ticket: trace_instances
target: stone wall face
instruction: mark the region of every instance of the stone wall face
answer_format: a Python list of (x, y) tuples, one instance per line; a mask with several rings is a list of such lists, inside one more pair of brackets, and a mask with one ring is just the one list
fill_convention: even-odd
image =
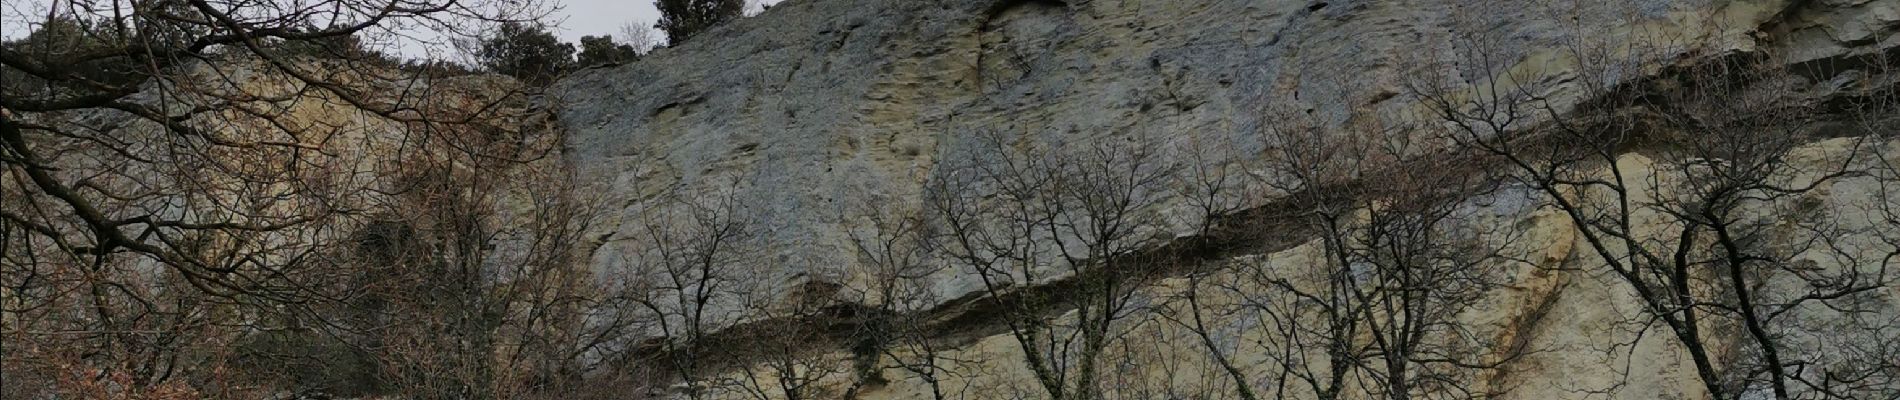
[[(584, 70), (556, 84), (549, 98), (569, 134), (565, 155), (608, 200), (610, 221), (602, 224), (594, 264), (610, 270), (639, 252), (642, 216), (678, 206), (674, 200), (731, 196), (758, 222), (762, 241), (772, 243), (753, 258), (776, 292), (815, 281), (845, 284), (835, 301), (862, 301), (866, 285), (851, 237), (871, 229), (865, 210), (915, 210), (946, 161), (981, 147), (981, 138), (1004, 137), (1023, 148), (1060, 148), (1121, 141), (1152, 145), (1177, 163), (1190, 162), (1193, 149), (1220, 148), (1246, 159), (1268, 146), (1262, 133), (1274, 112), (1297, 111), (1338, 126), (1361, 114), (1418, 115), (1422, 106), (1405, 94), (1427, 69), (1521, 71), (1561, 106), (1588, 100), (1576, 81), (1607, 87), (1644, 80), (1654, 65), (1607, 73), (1564, 53), (1585, 43), (1644, 43), (1660, 64), (1697, 63), (1719, 53), (1766, 51), (1815, 70), (1811, 85), (1859, 78), (1833, 63), (1894, 47), (1900, 2), (1882, 0), (1762, 1), (1535, 1), (975, 0), (792, 0), (631, 64)], [(1510, 269), (1508, 286), (1464, 316), (1481, 336), (1520, 338), (1536, 351), (1512, 362), (1512, 373), (1485, 377), (1484, 387), (1508, 398), (1589, 398), (1592, 392), (1612, 398), (1699, 398), (1695, 374), (1662, 334), (1640, 336), (1620, 325), (1637, 316), (1637, 302), (1602, 274), (1562, 272), (1562, 267), (1593, 262), (1578, 246), (1567, 219), (1547, 209), (1520, 207), (1499, 221), (1525, 227), (1513, 251), (1529, 263)], [(1007, 335), (988, 335), (961, 342), (969, 380), (954, 382), (965, 398), (1034, 398), (1038, 390)], [(1140, 360), (1122, 376), (1164, 387), (1226, 388), (1193, 341), (1171, 325), (1135, 328), (1165, 359)], [(1156, 202), (1167, 232), (1150, 232), (1157, 244), (1192, 233), (1196, 216), (1184, 199), (1170, 197)], [(1476, 30), (1499, 52), (1489, 69), (1462, 64), (1452, 49)], [(1849, 216), (1871, 183), (1847, 179), (1815, 199)], [(945, 300), (982, 290), (971, 275), (948, 271), (932, 276), (929, 286)], [(1287, 250), (1246, 255), (1226, 262), (1300, 263), (1319, 244), (1307, 243)], [(863, 398), (928, 398), (923, 388), (902, 379), (887, 386), (852, 391)], [(1172, 276), (1143, 292), (1161, 304), (1184, 287), (1183, 278)], [(1802, 152), (1853, 151), (1837, 140), (1812, 143)], [(1227, 321), (1235, 341), (1250, 341), (1244, 321)], [(854, 384), (843, 373), (828, 384), (841, 394)], [(1631, 171), (1648, 171), (1642, 155), (1626, 155)], [(1260, 365), (1260, 355), (1236, 349), (1235, 359)], [(1648, 235), (1668, 235), (1668, 227), (1653, 227)], [(1628, 343), (1605, 353), (1602, 343)], [(1248, 372), (1273, 377), (1270, 367)]]

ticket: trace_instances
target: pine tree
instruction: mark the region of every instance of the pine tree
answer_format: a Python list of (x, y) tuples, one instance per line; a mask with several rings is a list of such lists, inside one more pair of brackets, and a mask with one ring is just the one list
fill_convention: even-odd
[(743, 16), (745, 5), (744, 0), (657, 0), (655, 4), (662, 14), (656, 26), (666, 33), (669, 45), (677, 45), (705, 30), (724, 22)]
[(575, 50), (572, 44), (562, 42), (543, 26), (514, 23), (502, 24), (496, 35), (485, 40), (482, 44), (479, 55), (482, 66), (494, 72), (509, 75), (533, 85), (544, 85), (573, 67)]
[(583, 66), (588, 66), (626, 62), (638, 58), (637, 50), (631, 45), (623, 43), (616, 43), (609, 34), (600, 36), (583, 36), (580, 40), (580, 52), (578, 56), (578, 65)]

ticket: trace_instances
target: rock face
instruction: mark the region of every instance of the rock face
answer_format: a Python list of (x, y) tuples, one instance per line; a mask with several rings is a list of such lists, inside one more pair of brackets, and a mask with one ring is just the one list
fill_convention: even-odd
[[(1189, 147), (1221, 146), (1242, 155), (1260, 153), (1268, 110), (1289, 108), (1341, 125), (1355, 112), (1409, 113), (1420, 106), (1403, 93), (1428, 69), (1480, 70), (1458, 64), (1451, 45), (1481, 33), (1499, 53), (1489, 70), (1529, 71), (1548, 80), (1559, 105), (1587, 100), (1567, 82), (1600, 78), (1606, 86), (1643, 79), (1649, 68), (1606, 74), (1580, 66), (1562, 47), (1583, 42), (1657, 44), (1658, 61), (1689, 63), (1716, 53), (1770, 50), (1791, 63), (1814, 66), (1816, 82), (1852, 78), (1832, 63), (1893, 48), (1900, 23), (1900, 0), (1757, 1), (1583, 1), (1560, 3), (1460, 0), (1383, 1), (1123, 0), (792, 0), (632, 64), (584, 70), (556, 84), (550, 96), (569, 135), (566, 153), (584, 180), (599, 185), (611, 209), (594, 262), (608, 269), (637, 251), (641, 217), (675, 205), (670, 199), (728, 195), (746, 205), (773, 247), (763, 255), (776, 286), (790, 289), (808, 281), (846, 282), (860, 263), (849, 240), (870, 223), (856, 216), (866, 209), (916, 209), (942, 161), (988, 134), (1054, 148), (1125, 140), (1159, 144), (1173, 158)], [(1600, 330), (1632, 314), (1633, 300), (1600, 277), (1526, 271), (1480, 317), (1512, 335), (1533, 335), (1545, 351), (1520, 361), (1520, 373), (1492, 379), (1493, 388), (1512, 398), (1582, 398), (1599, 388), (1616, 398), (1698, 397), (1694, 375), (1657, 337), (1644, 338), (1614, 356), (1575, 349), (1574, 343), (1622, 340)], [(979, 339), (958, 351), (988, 355), (991, 381), (962, 383), (997, 391), (965, 394), (974, 399), (1034, 392), (1032, 378), (1016, 364), (1008, 337), (1003, 335)], [(1573, 258), (1569, 228), (1561, 217), (1527, 212), (1516, 219), (1535, 226), (1541, 266), (1556, 267)], [(968, 274), (945, 273), (930, 284), (944, 298), (963, 296), (981, 288)], [(868, 399), (929, 397), (917, 387), (897, 382), (886, 388), (855, 393)], [(1180, 201), (1163, 201), (1172, 222), (1192, 213)], [(1531, 326), (1511, 326), (1525, 313), (1549, 315)], [(1305, 257), (1310, 245), (1263, 257)], [(1156, 234), (1157, 241), (1188, 233), (1188, 222), (1176, 222), (1174, 235)], [(1155, 291), (1163, 294), (1179, 281), (1165, 281)], [(1494, 78), (1454, 76), (1468, 82)], [(1604, 364), (1629, 363), (1627, 371)]]

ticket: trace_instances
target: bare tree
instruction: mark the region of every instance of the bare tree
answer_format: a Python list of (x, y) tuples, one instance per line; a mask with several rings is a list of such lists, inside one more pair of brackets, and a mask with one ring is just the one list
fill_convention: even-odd
[(1486, 387), (1481, 379), (1527, 351), (1492, 339), (1496, 334), (1477, 330), (1467, 314), (1476, 310), (1479, 303), (1509, 282), (1509, 268), (1517, 262), (1502, 253), (1518, 236), (1503, 217), (1485, 214), (1497, 199), (1491, 191), (1494, 183), (1483, 172), (1437, 164), (1407, 156), (1415, 151), (1404, 140), (1390, 140), (1374, 153), (1392, 156), (1400, 167), (1385, 170), (1366, 184), (1375, 188), (1362, 218), (1363, 229), (1355, 239), (1354, 280), (1359, 282), (1354, 294), (1370, 307), (1367, 322), (1370, 364), (1365, 371), (1372, 394), (1395, 400), (1418, 398), (1484, 398), (1497, 395), (1499, 388)]
[(645, 54), (657, 48), (662, 47), (661, 38), (651, 22), (643, 21), (630, 21), (620, 26), (620, 36), (622, 43), (629, 45), (639, 54)]
[[(381, 196), (369, 171), (387, 145), (442, 132), (484, 129), (498, 137), (522, 138), (512, 125), (496, 121), (521, 114), (521, 98), (510, 84), (479, 79), (450, 80), (440, 68), (402, 68), (374, 50), (392, 36), (432, 30), (455, 38), (467, 22), (525, 19), (539, 12), (533, 2), (409, 2), (397, 5), (338, 2), (305, 3), (294, 7), (271, 3), (188, 0), (107, 2), (51, 1), (44, 8), (8, 7), (6, 19), (34, 25), (29, 37), (0, 45), (0, 193), (0, 230), (7, 231), (0, 273), (8, 283), (5, 342), (92, 349), (102, 355), (69, 367), (102, 372), (78, 379), (98, 384), (124, 377), (111, 385), (129, 390), (181, 386), (211, 389), (228, 352), (248, 333), (280, 329), (283, 313), (312, 317), (311, 308), (351, 296), (348, 288), (328, 285), (345, 272), (328, 269), (327, 257), (339, 253), (345, 235), (373, 214), (369, 199)], [(87, 318), (60, 321), (42, 316), (86, 312)]]
[[(970, 376), (958, 366), (976, 363), (982, 360), (955, 358), (949, 354), (956, 344), (952, 338), (941, 337), (931, 324), (929, 310), (945, 300), (935, 287), (936, 279), (950, 279), (944, 273), (953, 272), (942, 258), (930, 252), (930, 241), (936, 231), (922, 208), (892, 207), (889, 200), (866, 194), (852, 210), (854, 218), (866, 222), (867, 228), (849, 232), (863, 276), (847, 282), (862, 282), (866, 290), (855, 295), (867, 308), (862, 331), (858, 333), (852, 348), (858, 360), (859, 381), (852, 389), (881, 386), (889, 382), (884, 370), (896, 370), (922, 382), (927, 387), (932, 399), (941, 400), (966, 398)], [(963, 386), (954, 387), (948, 382), (953, 379), (963, 380)], [(893, 365), (882, 365), (882, 359), (888, 359)]]
[(710, 347), (712, 333), (736, 321), (743, 310), (738, 298), (746, 277), (736, 268), (747, 263), (748, 246), (756, 245), (756, 230), (735, 194), (727, 193), (700, 199), (678, 199), (644, 213), (637, 250), (629, 255), (619, 279), (625, 280), (622, 296), (646, 311), (656, 322), (657, 360), (628, 360), (628, 362), (658, 362), (682, 385), (688, 398), (701, 399), (710, 396), (712, 374), (719, 372), (714, 360), (723, 350)]
[(838, 284), (825, 277), (812, 277), (789, 290), (781, 290), (779, 281), (768, 278), (788, 266), (780, 263), (759, 263), (752, 266), (741, 294), (745, 318), (755, 321), (729, 330), (739, 332), (745, 339), (743, 348), (727, 350), (749, 365), (738, 366), (738, 376), (730, 383), (755, 400), (839, 398), (841, 394), (819, 384), (830, 378), (851, 372), (848, 357), (833, 353), (832, 349), (844, 348), (850, 338), (833, 335), (832, 327), (851, 317), (855, 309), (840, 305), (835, 296), (839, 289)]
[[(0, 46), (0, 62), (6, 69), (0, 128), (10, 173), (9, 186), (31, 197), (47, 214), (22, 215), (9, 212), (9, 220), (76, 253), (97, 257), (142, 257), (176, 270), (201, 290), (224, 294), (249, 292), (279, 265), (238, 268), (190, 251), (183, 236), (208, 235), (266, 242), (274, 232), (329, 221), (348, 210), (320, 185), (326, 183), (323, 169), (287, 168), (291, 164), (334, 155), (320, 145), (328, 137), (348, 137), (362, 127), (328, 126), (292, 119), (296, 101), (325, 103), (342, 111), (389, 119), (397, 130), (417, 132), (475, 123), (502, 110), (491, 105), (514, 99), (506, 95), (486, 97), (487, 108), (431, 107), (449, 87), (401, 87), (424, 72), (387, 68), (376, 55), (342, 50), (353, 35), (392, 32), (398, 22), (445, 29), (467, 19), (498, 20), (517, 18), (534, 6), (493, 3), (420, 3), (394, 7), (339, 2), (321, 6), (287, 8), (251, 3), (226, 3), (206, 0), (144, 5), (118, 1), (102, 12), (85, 3), (53, 2), (42, 27), (77, 23), (77, 45), (39, 51), (22, 46)], [(188, 211), (153, 204), (192, 198), (204, 199)], [(342, 58), (312, 60), (297, 44), (306, 44)], [(249, 257), (260, 264), (295, 258), (295, 253)], [(82, 151), (100, 157), (87, 166), (68, 154)], [(209, 203), (216, 198), (284, 200)], [(155, 130), (163, 134), (128, 135), (136, 130)], [(85, 112), (97, 118), (62, 118)], [(276, 167), (251, 169), (240, 163)], [(306, 250), (295, 246), (277, 253)]]
[[(472, 130), (465, 139), (420, 141), (401, 151), (400, 162), (388, 164), (387, 201), (373, 204), (375, 221), (363, 226), (352, 249), (337, 268), (359, 275), (340, 284), (360, 288), (351, 296), (323, 310), (328, 315), (360, 317), (335, 321), (313, 320), (332, 336), (361, 336), (354, 343), (374, 359), (391, 391), (419, 398), (509, 398), (579, 392), (586, 374), (595, 369), (598, 347), (626, 329), (623, 320), (593, 318), (603, 299), (584, 254), (589, 247), (583, 235), (599, 209), (574, 184), (569, 171), (557, 162), (516, 163), (520, 151), (544, 151), (554, 140), (522, 146)], [(479, 154), (460, 150), (457, 144), (472, 144)]]
[[(1237, 148), (1240, 143), (1194, 136), (1177, 148), (1186, 157), (1175, 179), (1176, 195), (1185, 201), (1195, 214), (1191, 223), (1200, 237), (1206, 238), (1235, 227), (1222, 225), (1246, 208), (1258, 205), (1257, 200), (1266, 196), (1259, 189), (1256, 180), (1247, 174), (1247, 169), (1254, 166)], [(1186, 269), (1186, 288), (1167, 301), (1159, 305), (1158, 318), (1170, 322), (1193, 335), (1211, 363), (1231, 382), (1235, 396), (1245, 400), (1255, 400), (1260, 398), (1253, 382), (1255, 378), (1234, 359), (1240, 349), (1236, 339), (1239, 333), (1221, 328), (1225, 323), (1239, 318), (1233, 307), (1219, 307), (1206, 301), (1204, 293), (1213, 290), (1224, 269), (1217, 262)]]
[[(1894, 110), (1900, 109), (1900, 92), (1893, 86), (1874, 79), (1860, 79), (1841, 88), (1845, 94), (1861, 98), (1836, 111), (1848, 116), (1854, 127), (1872, 139), (1865, 148), (1870, 154), (1865, 176), (1847, 178), (1840, 186), (1849, 186), (1854, 181), (1871, 181), (1864, 196), (1872, 198), (1865, 206), (1847, 208), (1868, 217), (1861, 221), (1864, 225), (1845, 223), (1832, 229), (1811, 231), (1828, 253), (1825, 259), (1837, 265), (1858, 266), (1836, 272), (1835, 278), (1840, 283), (1885, 278), (1894, 258), (1900, 254), (1900, 215), (1900, 185), (1900, 166), (1890, 153), (1894, 145)], [(1855, 296), (1824, 303), (1827, 308), (1844, 310), (1839, 315), (1844, 322), (1825, 321), (1814, 318), (1802, 318), (1788, 324), (1823, 324), (1829, 328), (1810, 330), (1821, 338), (1803, 338), (1829, 344), (1822, 360), (1800, 362), (1828, 365), (1827, 369), (1800, 368), (1804, 373), (1794, 375), (1803, 385), (1834, 397), (1860, 396), (1873, 398), (1900, 396), (1900, 344), (1890, 338), (1900, 337), (1900, 316), (1893, 312), (1895, 305), (1876, 296)], [(1854, 60), (1865, 62), (1859, 70), (1848, 69), (1841, 75), (1881, 76), (1894, 74), (1894, 60), (1885, 53)], [(1885, 285), (1892, 287), (1900, 284), (1889, 280)]]
[(1224, 287), (1237, 295), (1246, 312), (1268, 332), (1268, 339), (1257, 344), (1279, 372), (1274, 397), (1297, 396), (1288, 385), (1303, 384), (1306, 395), (1322, 399), (1339, 398), (1347, 388), (1354, 368), (1368, 352), (1362, 338), (1373, 306), (1363, 294), (1356, 263), (1360, 225), (1353, 223), (1360, 205), (1349, 200), (1365, 196), (1351, 185), (1373, 170), (1373, 133), (1363, 129), (1329, 130), (1323, 116), (1304, 110), (1279, 110), (1268, 112), (1266, 170), (1263, 185), (1285, 195), (1279, 200), (1294, 205), (1295, 221), (1319, 238), (1319, 253), (1309, 265), (1279, 265), (1275, 260), (1244, 266), (1239, 273), (1243, 278)]
[[(1505, 69), (1503, 47), (1493, 33), (1479, 30), (1455, 39), (1455, 53), (1465, 67), (1462, 78), (1430, 73), (1413, 82), (1413, 91), (1445, 127), (1443, 136), (1464, 149), (1490, 157), (1511, 172), (1519, 184), (1543, 192), (1551, 207), (1567, 215), (1601, 267), (1635, 295), (1644, 310), (1639, 329), (1659, 324), (1690, 359), (1706, 392), (1719, 399), (1765, 396), (1776, 398), (1853, 398), (1819, 383), (1827, 366), (1808, 364), (1827, 349), (1797, 347), (1787, 340), (1799, 313), (1859, 302), (1890, 283), (1884, 259), (1863, 259), (1830, 272), (1809, 267), (1808, 254), (1831, 251), (1820, 246), (1835, 222), (1791, 207), (1825, 185), (1857, 174), (1858, 140), (1843, 151), (1800, 164), (1791, 160), (1794, 150), (1816, 137), (1809, 132), (1819, 109), (1802, 90), (1812, 83), (1785, 69), (1781, 60), (1766, 54), (1713, 55), (1689, 66), (1667, 69), (1660, 79), (1623, 83), (1607, 79), (1670, 58), (1661, 42), (1641, 42), (1610, 49), (1578, 42), (1567, 49), (1583, 68), (1573, 90), (1584, 95), (1576, 106), (1549, 97), (1540, 77)], [(1640, 159), (1627, 158), (1628, 151), (1638, 147), (1653, 150)], [(1790, 233), (1779, 225), (1807, 227), (1805, 234)], [(1453, 81), (1474, 89), (1452, 89)], [(1867, 312), (1845, 307), (1849, 315)]]
[[(979, 136), (980, 144), (967, 163), (944, 169), (926, 195), (926, 205), (940, 230), (931, 247), (977, 275), (990, 296), (1015, 303), (1007, 307), (1009, 330), (1025, 354), (1025, 362), (1045, 391), (1054, 399), (1091, 399), (1101, 396), (1101, 356), (1119, 332), (1118, 322), (1134, 311), (1130, 306), (1137, 290), (1153, 270), (1129, 260), (1152, 235), (1164, 231), (1154, 208), (1174, 170), (1152, 147), (1137, 143), (1105, 143), (1068, 152), (1016, 151), (1019, 145), (997, 133)], [(1021, 289), (1057, 278), (1070, 281), (1073, 292), (1055, 296)], [(996, 155), (994, 160), (979, 159), (980, 154)]]
[[(1485, 333), (1472, 331), (1466, 316), (1490, 291), (1504, 285), (1510, 260), (1501, 253), (1515, 236), (1484, 213), (1493, 183), (1481, 170), (1451, 167), (1414, 144), (1404, 126), (1386, 125), (1387, 118), (1359, 108), (1342, 93), (1342, 100), (1317, 107), (1275, 107), (1262, 116), (1266, 150), (1260, 185), (1281, 195), (1273, 200), (1286, 215), (1262, 215), (1315, 237), (1312, 257), (1283, 254), (1196, 269), (1186, 278), (1186, 285), (1160, 315), (1193, 336), (1217, 370), (1227, 375), (1238, 398), (1342, 398), (1357, 390), (1381, 398), (1466, 398), (1492, 394), (1477, 377), (1498, 369), (1522, 349), (1498, 349)], [(1264, 355), (1274, 376), (1257, 376), (1232, 359), (1245, 346)], [(1223, 180), (1201, 173), (1188, 175), (1187, 193), (1219, 194)], [(1245, 333), (1234, 326), (1251, 326), (1258, 338), (1248, 347), (1233, 339)], [(1334, 122), (1322, 110), (1350, 110), (1343, 122)], [(1241, 204), (1230, 199), (1199, 204)]]

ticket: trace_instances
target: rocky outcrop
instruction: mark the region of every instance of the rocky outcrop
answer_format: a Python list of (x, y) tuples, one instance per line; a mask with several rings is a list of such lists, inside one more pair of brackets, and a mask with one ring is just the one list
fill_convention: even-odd
[[(815, 280), (848, 285), (860, 263), (848, 241), (870, 223), (855, 216), (865, 208), (915, 209), (941, 161), (989, 134), (1050, 146), (1132, 140), (1161, 144), (1173, 156), (1190, 145), (1227, 147), (1240, 154), (1259, 154), (1267, 110), (1298, 104), (1303, 112), (1340, 125), (1356, 113), (1414, 113), (1420, 106), (1404, 93), (1425, 68), (1460, 68), (1451, 45), (1481, 33), (1498, 52), (1491, 69), (1540, 77), (1558, 105), (1591, 101), (1573, 82), (1600, 78), (1602, 86), (1639, 85), (1664, 68), (1607, 72), (1578, 64), (1563, 46), (1584, 41), (1650, 43), (1664, 63), (1695, 64), (1738, 52), (1778, 54), (1818, 86), (1871, 77), (1858, 66), (1883, 58), (1899, 39), (1900, 2), (1880, 0), (1740, 1), (1583, 1), (1563, 3), (1457, 0), (1396, 1), (1104, 0), (790, 0), (762, 15), (716, 29), (683, 46), (660, 51), (634, 64), (582, 71), (556, 84), (550, 97), (569, 133), (566, 154), (584, 179), (600, 186), (612, 209), (593, 262), (607, 269), (638, 251), (639, 217), (672, 206), (668, 199), (731, 192), (764, 224), (772, 281), (785, 290)], [(1594, 393), (1617, 398), (1698, 397), (1693, 374), (1659, 336), (1637, 338), (1610, 327), (1635, 316), (1634, 301), (1602, 276), (1568, 273), (1563, 266), (1591, 261), (1576, 250), (1564, 218), (1529, 207), (1499, 220), (1533, 227), (1520, 254), (1536, 266), (1512, 272), (1512, 283), (1469, 320), (1485, 334), (1538, 350), (1486, 384), (1509, 398), (1582, 398)], [(948, 302), (920, 311), (941, 322), (940, 332), (968, 337), (956, 358), (986, 361), (980, 381), (958, 382), (975, 399), (1033, 393), (1033, 378), (1017, 367), (1009, 339), (984, 319), (978, 281), (952, 271), (932, 277), (932, 287)], [(1295, 237), (1276, 244), (1236, 244), (1192, 232), (1185, 203), (1167, 201), (1175, 233), (1155, 235), (1156, 247), (1217, 244), (1194, 262), (1312, 257), (1313, 245)], [(921, 388), (903, 383), (854, 393), (869, 398), (920, 398)], [(1176, 374), (1176, 381), (1219, 381), (1200, 364), (1134, 374)], [(1180, 278), (1168, 278), (1151, 290), (1157, 299), (1180, 287)], [(1161, 348), (1196, 345), (1179, 337), (1146, 342)], [(1581, 344), (1628, 343), (1610, 354)], [(1809, 151), (1841, 148), (1839, 142), (1818, 142)], [(1639, 171), (1641, 155), (1625, 157)], [(853, 385), (841, 376), (833, 386)]]

